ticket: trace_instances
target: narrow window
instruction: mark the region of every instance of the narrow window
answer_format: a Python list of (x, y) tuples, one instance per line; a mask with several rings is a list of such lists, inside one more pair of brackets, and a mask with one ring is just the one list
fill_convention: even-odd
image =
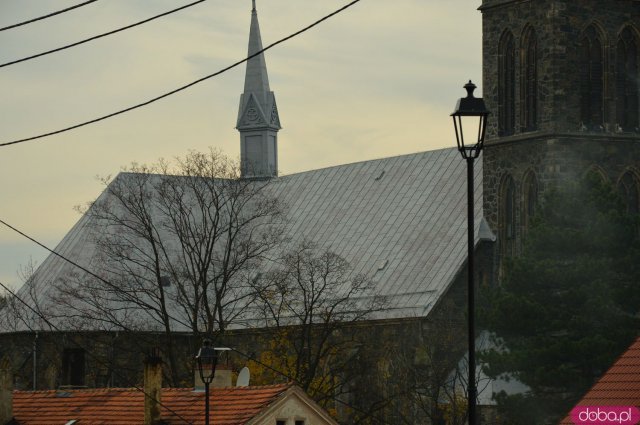
[(513, 205), (514, 203), (514, 188), (512, 183), (507, 186), (506, 192), (505, 203), (506, 237), (509, 241), (515, 237), (515, 230), (514, 219), (515, 217)]
[(533, 131), (537, 129), (538, 111), (538, 83), (537, 60), (537, 52), (538, 48), (536, 35), (534, 29), (529, 29), (525, 34), (522, 52), (522, 124), (521, 122), (522, 131)]
[(581, 120), (583, 125), (587, 130), (594, 131), (599, 131), (603, 129), (603, 87), (604, 83), (603, 78), (603, 58), (602, 43), (594, 26), (590, 26), (585, 32), (581, 40), (580, 51), (581, 64), (580, 68), (581, 78)]
[(626, 172), (619, 181), (618, 185), (618, 189), (627, 206), (627, 211), (632, 214), (638, 214), (640, 211), (640, 196), (638, 182), (635, 176), (630, 172)]
[(500, 239), (501, 253), (504, 256), (508, 256), (512, 255), (514, 251), (515, 227), (515, 186), (512, 178), (509, 177), (503, 181), (501, 192), (500, 225), (499, 233), (501, 237)]
[(276, 425), (286, 425), (286, 420), (276, 420)]
[(66, 349), (63, 351), (62, 366), (62, 381), (63, 385), (74, 386), (85, 386), (85, 353), (83, 349)]
[(305, 425), (305, 421), (303, 420), (296, 420), (295, 423), (295, 425)]
[(631, 29), (627, 27), (621, 34), (618, 40), (616, 48), (616, 111), (617, 131), (631, 132), (636, 130), (639, 126), (639, 98), (638, 94), (639, 90), (638, 78), (640, 77), (638, 66), (638, 44), (637, 39)]
[(499, 49), (499, 134), (503, 136), (513, 135), (515, 128), (515, 56), (514, 37), (510, 32), (506, 32), (501, 41)]
[(524, 179), (523, 188), (523, 225), (526, 229), (530, 225), (536, 210), (538, 199), (538, 184), (536, 176), (533, 172), (529, 172)]

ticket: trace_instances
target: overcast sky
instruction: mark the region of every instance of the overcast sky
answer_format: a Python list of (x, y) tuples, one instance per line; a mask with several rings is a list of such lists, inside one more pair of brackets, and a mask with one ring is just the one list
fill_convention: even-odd
[[(280, 175), (341, 164), (455, 146), (449, 114), (464, 91), (461, 87), (469, 78), (481, 86), (481, 27), (480, 0), (361, 0), (358, 4), (317, 27), (265, 53), (271, 88), (275, 93), (283, 128), (279, 134)], [(200, 4), (127, 31), (48, 56), (0, 68), (0, 143), (56, 130), (130, 106), (217, 71), (246, 56), (250, 18), (251, 0), (208, 0)], [(73, 207), (94, 200), (103, 189), (94, 176), (114, 175), (133, 161), (145, 163), (214, 147), (237, 159), (239, 155), (239, 135), (234, 128), (244, 76), (244, 65), (147, 107), (76, 130), (43, 139), (0, 148), (0, 218), (53, 248), (80, 218)], [(0, 32), (0, 64), (48, 50), (124, 26), (191, 2), (187, 1), (102, 0), (75, 10), (18, 28)], [(256, 0), (264, 46), (302, 28), (345, 4), (349, 0)], [(15, 271), (31, 259), (41, 263), (47, 252), (0, 224), (0, 282), (16, 287), (21, 283)], [(0, 5), (0, 28), (77, 4), (83, 0), (1, 0)]]

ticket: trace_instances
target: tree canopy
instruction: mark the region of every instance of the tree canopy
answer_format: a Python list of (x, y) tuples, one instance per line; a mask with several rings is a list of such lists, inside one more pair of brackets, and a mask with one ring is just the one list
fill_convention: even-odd
[(483, 354), (487, 373), (494, 378), (507, 373), (530, 387), (530, 393), (514, 396), (498, 395), (499, 404), (515, 424), (537, 423), (565, 414), (573, 405), (611, 365), (639, 332), (638, 306), (640, 299), (640, 256), (637, 217), (630, 213), (615, 190), (597, 175), (589, 174), (579, 181), (548, 191), (525, 237), (521, 255), (507, 261), (504, 279), (498, 287), (486, 290), (481, 318), (483, 325), (494, 333), (499, 348)]

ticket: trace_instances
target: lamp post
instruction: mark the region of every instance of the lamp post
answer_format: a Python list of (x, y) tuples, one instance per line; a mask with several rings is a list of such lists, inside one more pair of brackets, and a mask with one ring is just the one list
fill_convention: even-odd
[(195, 358), (196, 360), (200, 377), (205, 387), (205, 425), (209, 425), (209, 386), (214, 379), (218, 358), (218, 353), (211, 345), (211, 340), (207, 339), (204, 339), (203, 344)]
[[(476, 87), (470, 80), (464, 87), (467, 91), (467, 97), (458, 100), (455, 110), (451, 115), (453, 119), (458, 149), (462, 156), (467, 162), (467, 192), (468, 220), (468, 358), (468, 425), (477, 425), (476, 409), (477, 395), (475, 376), (476, 367), (475, 356), (475, 308), (474, 283), (474, 161), (480, 154), (482, 150), (485, 136), (487, 118), (490, 113), (487, 109), (482, 98), (474, 98), (473, 93)], [(477, 137), (470, 142), (465, 142), (463, 128), (472, 129), (477, 125)], [(475, 129), (471, 134), (475, 133)]]

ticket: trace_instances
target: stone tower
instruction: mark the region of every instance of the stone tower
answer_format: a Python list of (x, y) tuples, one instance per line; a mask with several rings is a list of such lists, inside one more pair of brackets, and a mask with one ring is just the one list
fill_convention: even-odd
[(480, 8), (483, 18), (483, 97), (492, 114), (489, 119), (484, 155), (484, 210), (486, 218), (498, 236), (498, 259), (517, 253), (521, 247), (521, 240), (541, 195), (551, 187), (576, 178), (591, 170), (596, 171), (620, 190), (631, 210), (639, 210), (640, 153), (639, 94), (640, 0), (484, 0)]
[[(277, 133), (281, 127), (274, 94), (270, 89), (264, 54), (260, 53), (247, 61), (245, 78), (244, 92), (241, 96), (237, 123), (236, 127), (240, 133), (241, 143), (241, 169), (242, 177), (249, 178), (267, 178), (277, 176), (278, 165), (277, 144)], [(248, 57), (263, 50), (255, 2), (253, 3), (248, 50)]]

